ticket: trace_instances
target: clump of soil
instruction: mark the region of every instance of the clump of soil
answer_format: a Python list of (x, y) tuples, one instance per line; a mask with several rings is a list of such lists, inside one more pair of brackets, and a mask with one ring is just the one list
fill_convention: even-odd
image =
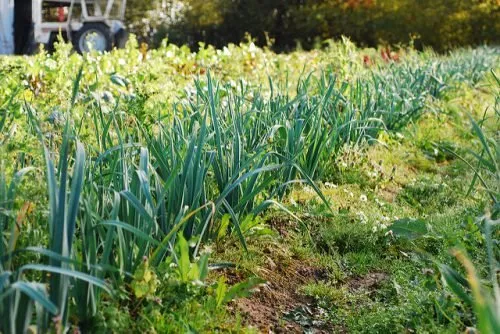
[(285, 237), (289, 236), (290, 230), (296, 230), (297, 228), (297, 223), (295, 220), (291, 220), (282, 216), (274, 216), (267, 219), (266, 222), (268, 224), (276, 231), (278, 232), (281, 237)]
[[(312, 263), (306, 263), (298, 259), (294, 259), (287, 254), (280, 254), (280, 249), (274, 249), (269, 252), (270, 256), (267, 260), (265, 266), (256, 269), (259, 276), (268, 282), (262, 286), (250, 297), (237, 300), (233, 303), (233, 307), (245, 316), (247, 324), (258, 328), (261, 332), (286, 333), (303, 333), (302, 326), (290, 319), (283, 316), (303, 307), (314, 310), (310, 305), (311, 300), (297, 292), (298, 288), (305, 284), (317, 281), (326, 280), (328, 277), (328, 272)], [(325, 328), (314, 328), (315, 333), (325, 333), (330, 332)]]
[[(329, 281), (329, 273), (327, 269), (323, 268), (311, 258), (305, 260), (293, 255), (288, 248), (278, 243), (266, 244), (259, 254), (264, 257), (263, 265), (250, 269), (250, 275), (256, 275), (268, 282), (256, 289), (250, 297), (238, 299), (231, 303), (230, 308), (234, 311), (242, 314), (245, 324), (256, 328), (263, 333), (302, 333), (306, 331), (312, 333), (346, 332), (345, 328), (328, 322), (325, 317), (325, 311), (312, 298), (299, 293), (299, 289), (306, 284)], [(359, 291), (373, 292), (379, 288), (382, 282), (388, 279), (388, 275), (381, 272), (373, 272), (366, 275), (347, 279), (342, 285), (352, 292)], [(242, 272), (234, 268), (223, 270), (229, 284), (234, 284), (243, 280), (249, 273)], [(285, 220), (278, 218), (272, 219), (269, 223), (285, 240), (291, 227), (287, 228)]]
[(348, 281), (347, 285), (350, 290), (362, 290), (371, 291), (375, 290), (379, 287), (382, 282), (389, 278), (386, 273), (378, 272), (374, 272), (368, 274), (364, 276), (356, 277)]

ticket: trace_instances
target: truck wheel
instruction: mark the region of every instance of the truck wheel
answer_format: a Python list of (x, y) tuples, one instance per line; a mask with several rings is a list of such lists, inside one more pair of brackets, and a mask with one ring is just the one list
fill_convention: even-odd
[(89, 52), (92, 49), (101, 52), (110, 51), (112, 48), (112, 36), (109, 28), (105, 24), (101, 23), (85, 23), (82, 28), (75, 33), (73, 37), (73, 43), (76, 50), (79, 53)]

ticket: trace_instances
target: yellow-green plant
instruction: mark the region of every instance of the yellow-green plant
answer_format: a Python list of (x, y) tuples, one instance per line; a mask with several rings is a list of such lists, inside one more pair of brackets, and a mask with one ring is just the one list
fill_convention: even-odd
[(439, 265), (443, 280), (448, 287), (465, 303), (473, 308), (477, 323), (476, 326), (480, 333), (498, 333), (500, 330), (500, 291), (498, 279), (498, 272), (500, 268), (498, 264), (498, 250), (496, 246), (498, 242), (493, 236), (498, 234), (499, 219), (493, 220), (489, 217), (483, 217), (482, 221), (484, 228), (488, 258), (489, 270), (489, 276), (487, 280), (483, 280), (478, 276), (477, 271), (472, 261), (463, 250), (456, 249), (452, 252), (465, 269), (465, 277), (450, 267), (443, 264)]

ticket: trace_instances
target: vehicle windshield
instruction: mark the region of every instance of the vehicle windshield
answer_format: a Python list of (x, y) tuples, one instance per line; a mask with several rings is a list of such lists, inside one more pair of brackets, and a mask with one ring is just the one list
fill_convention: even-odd
[(80, 13), (84, 5), (87, 9), (88, 16), (99, 17), (104, 17), (108, 19), (117, 19), (122, 20), (124, 16), (125, 8), (126, 4), (126, 0), (44, 0), (43, 3), (44, 7), (68, 7), (73, 5), (73, 13)]

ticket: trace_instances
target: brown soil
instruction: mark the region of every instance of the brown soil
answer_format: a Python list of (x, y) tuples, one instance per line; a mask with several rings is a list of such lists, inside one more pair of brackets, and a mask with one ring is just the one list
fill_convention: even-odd
[[(268, 282), (255, 289), (250, 297), (238, 299), (231, 303), (230, 308), (234, 311), (242, 314), (245, 324), (256, 328), (262, 333), (303, 333), (306, 328), (308, 333), (342, 333), (347, 332), (345, 328), (323, 321), (321, 311), (311, 298), (298, 293), (300, 287), (310, 283), (328, 280), (328, 271), (317, 264), (311, 259), (299, 259), (285, 246), (280, 245), (280, 243), (273, 243), (263, 246), (261, 255), (265, 258), (262, 265), (252, 270), (251, 275), (257, 275)], [(381, 272), (374, 272), (366, 275), (347, 279), (342, 285), (352, 292), (361, 291), (372, 293), (379, 287), (382, 282), (388, 279), (388, 275)], [(244, 273), (234, 268), (223, 270), (227, 279), (227, 283), (231, 285), (243, 280), (249, 273)], [(285, 220), (278, 218), (270, 220), (270, 224), (285, 240), (288, 235)]]
[[(285, 319), (284, 315), (295, 310), (303, 307), (308, 308), (311, 301), (304, 296), (297, 292), (299, 287), (310, 282), (318, 281), (327, 279), (328, 275), (325, 269), (321, 269), (312, 263), (305, 263), (301, 260), (288, 257), (287, 259), (285, 254), (280, 254), (280, 250), (274, 248), (270, 253), (273, 258), (269, 257), (265, 266), (257, 269), (258, 275), (268, 282), (262, 286), (250, 297), (236, 300), (233, 304), (234, 308), (243, 314), (247, 324), (257, 328), (263, 333), (302, 333), (303, 329), (301, 325), (291, 320)], [(312, 328), (315, 333), (327, 333), (331, 331), (321, 328)]]
[[(327, 279), (327, 272), (323, 269), (302, 262), (298, 260), (293, 260), (285, 265), (277, 265), (272, 269), (262, 268), (262, 277), (269, 281), (250, 297), (237, 300), (233, 303), (233, 307), (243, 314), (247, 324), (257, 328), (262, 333), (304, 333), (304, 328), (298, 323), (285, 316), (299, 310), (307, 310), (311, 319), (315, 318), (315, 308), (311, 300), (296, 291), (299, 287), (310, 282), (318, 281)], [(366, 275), (349, 279), (346, 283), (347, 288), (352, 291), (365, 291), (369, 293), (373, 292), (380, 287), (381, 283), (388, 279), (388, 274), (380, 272), (374, 272)], [(316, 328), (307, 327), (308, 331), (319, 334), (337, 332), (342, 334), (346, 330), (341, 327), (331, 327), (333, 324), (326, 324)]]
[(284, 238), (288, 236), (290, 232), (291, 229), (297, 229), (297, 222), (294, 220), (292, 220), (288, 217), (279, 216), (275, 216), (270, 218), (265, 222), (268, 224), (276, 231), (278, 232), (280, 236)]
[(347, 284), (350, 290), (363, 290), (372, 291), (377, 289), (383, 281), (385, 281), (388, 277), (387, 273), (377, 272), (373, 272), (363, 276), (350, 279)]

